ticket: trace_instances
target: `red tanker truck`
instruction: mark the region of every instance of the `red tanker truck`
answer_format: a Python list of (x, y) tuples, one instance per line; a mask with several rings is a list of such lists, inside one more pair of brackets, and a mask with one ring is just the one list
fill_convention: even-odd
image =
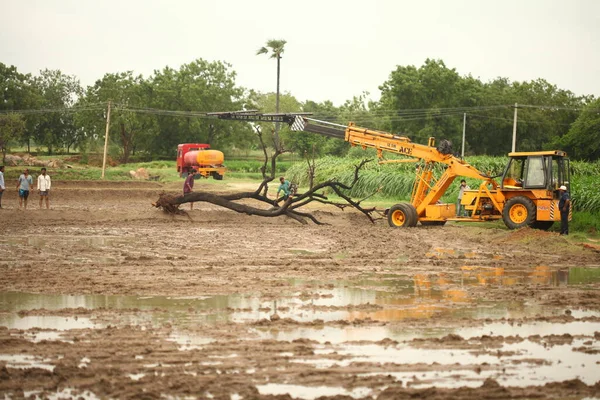
[(206, 144), (195, 144), (187, 143), (178, 145), (177, 162), (177, 167), (180, 177), (187, 176), (189, 172), (192, 168), (196, 170), (198, 174), (206, 178), (211, 176), (217, 180), (222, 180), (227, 167), (223, 166), (224, 158), (224, 154), (220, 151), (210, 149), (210, 145)]

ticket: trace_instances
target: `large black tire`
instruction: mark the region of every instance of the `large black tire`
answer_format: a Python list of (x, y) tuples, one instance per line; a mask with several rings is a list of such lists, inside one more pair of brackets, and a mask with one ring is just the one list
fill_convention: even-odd
[(397, 228), (403, 227), (414, 227), (417, 225), (418, 219), (417, 213), (415, 208), (412, 204), (408, 203), (400, 203), (391, 207), (388, 213), (387, 217), (389, 226)]
[(519, 229), (527, 226), (532, 227), (536, 220), (536, 207), (532, 200), (523, 196), (519, 196), (509, 199), (505, 204), (502, 213), (504, 224), (510, 229)]
[(535, 229), (544, 230), (548, 230), (553, 226), (554, 222), (555, 221), (535, 221), (531, 227)]
[(217, 172), (213, 172), (213, 178), (216, 180), (223, 180), (223, 175), (222, 175)]
[(442, 226), (446, 224), (446, 221), (420, 221), (423, 226)]

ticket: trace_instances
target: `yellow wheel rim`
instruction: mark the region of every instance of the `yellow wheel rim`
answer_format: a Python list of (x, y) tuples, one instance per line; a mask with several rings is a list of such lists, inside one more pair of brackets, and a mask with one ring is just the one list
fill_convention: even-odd
[(510, 213), (509, 213), (511, 221), (517, 224), (518, 224), (522, 223), (526, 221), (528, 216), (528, 211), (526, 207), (522, 204), (514, 204), (510, 209)]
[(402, 211), (398, 210), (397, 210), (392, 213), (392, 222), (397, 226), (403, 226), (406, 222), (406, 216)]

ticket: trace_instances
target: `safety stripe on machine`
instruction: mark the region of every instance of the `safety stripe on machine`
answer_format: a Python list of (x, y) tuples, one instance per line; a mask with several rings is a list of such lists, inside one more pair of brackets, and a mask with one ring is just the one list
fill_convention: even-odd
[(572, 200), (569, 208), (569, 213), (568, 220), (571, 221), (572, 219), (572, 214), (574, 206), (574, 205)]
[(555, 207), (555, 203), (553, 200), (550, 205), (550, 220), (554, 220), (554, 213)]
[(300, 116), (296, 116), (293, 123), (292, 122), (291, 129), (293, 131), (303, 131), (305, 127), (306, 123), (304, 119)]

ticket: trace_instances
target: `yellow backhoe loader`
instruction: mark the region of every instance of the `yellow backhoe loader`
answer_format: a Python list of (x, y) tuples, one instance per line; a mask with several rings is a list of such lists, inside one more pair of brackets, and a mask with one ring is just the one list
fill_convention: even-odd
[[(393, 227), (415, 227), (419, 221), (422, 225), (443, 225), (448, 221), (461, 221), (476, 222), (502, 219), (508, 228), (515, 229), (527, 226), (540, 229), (549, 229), (555, 221), (560, 221), (560, 213), (558, 208), (559, 194), (558, 188), (563, 185), (570, 189), (569, 160), (566, 153), (562, 151), (518, 152), (510, 153), (508, 163), (501, 176), (493, 177), (481, 172), (465, 161), (453, 155), (450, 143), (444, 140), (436, 147), (434, 138), (430, 138), (427, 145), (413, 143), (409, 138), (379, 131), (358, 127), (351, 123), (347, 126), (311, 119), (305, 116), (297, 116), (291, 124), (293, 130), (312, 132), (342, 138), (354, 146), (376, 149), (380, 162), (405, 162), (406, 160), (383, 160), (384, 153), (388, 152), (408, 157), (410, 161), (419, 162), (410, 202), (394, 204), (387, 212), (388, 224)], [(481, 181), (478, 189), (465, 191), (461, 201), (468, 213), (467, 217), (456, 217), (456, 205), (440, 203), (440, 199), (457, 177), (473, 178)], [(435, 164), (444, 164), (445, 170), (438, 178), (433, 174)]]
[[(418, 166), (410, 202), (398, 203), (386, 210), (387, 219), (390, 227), (413, 227), (420, 223), (424, 225), (443, 225), (448, 221), (459, 221), (476, 222), (502, 219), (508, 228), (515, 229), (527, 226), (540, 229), (549, 229), (555, 221), (560, 221), (560, 213), (558, 208), (559, 194), (558, 188), (564, 184), (570, 192), (570, 176), (569, 159), (564, 151), (519, 152), (509, 153), (509, 159), (502, 175), (492, 177), (478, 170), (464, 160), (453, 155), (450, 142), (443, 140), (436, 146), (434, 137), (430, 137), (427, 145), (414, 143), (407, 137), (370, 129), (358, 127), (352, 122), (348, 126), (309, 118), (309, 113), (291, 114), (261, 114), (254, 111), (213, 113), (207, 115), (220, 119), (287, 123), (295, 131), (305, 131), (342, 139), (354, 146), (375, 149), (381, 163), (414, 161)], [(456, 204), (439, 203), (456, 177), (474, 178), (481, 182), (477, 190), (465, 190), (461, 202), (469, 214), (465, 217), (456, 217)], [(392, 153), (408, 157), (400, 160), (384, 160), (384, 153)], [(433, 173), (436, 165), (445, 166), (444, 172), (438, 177)]]

